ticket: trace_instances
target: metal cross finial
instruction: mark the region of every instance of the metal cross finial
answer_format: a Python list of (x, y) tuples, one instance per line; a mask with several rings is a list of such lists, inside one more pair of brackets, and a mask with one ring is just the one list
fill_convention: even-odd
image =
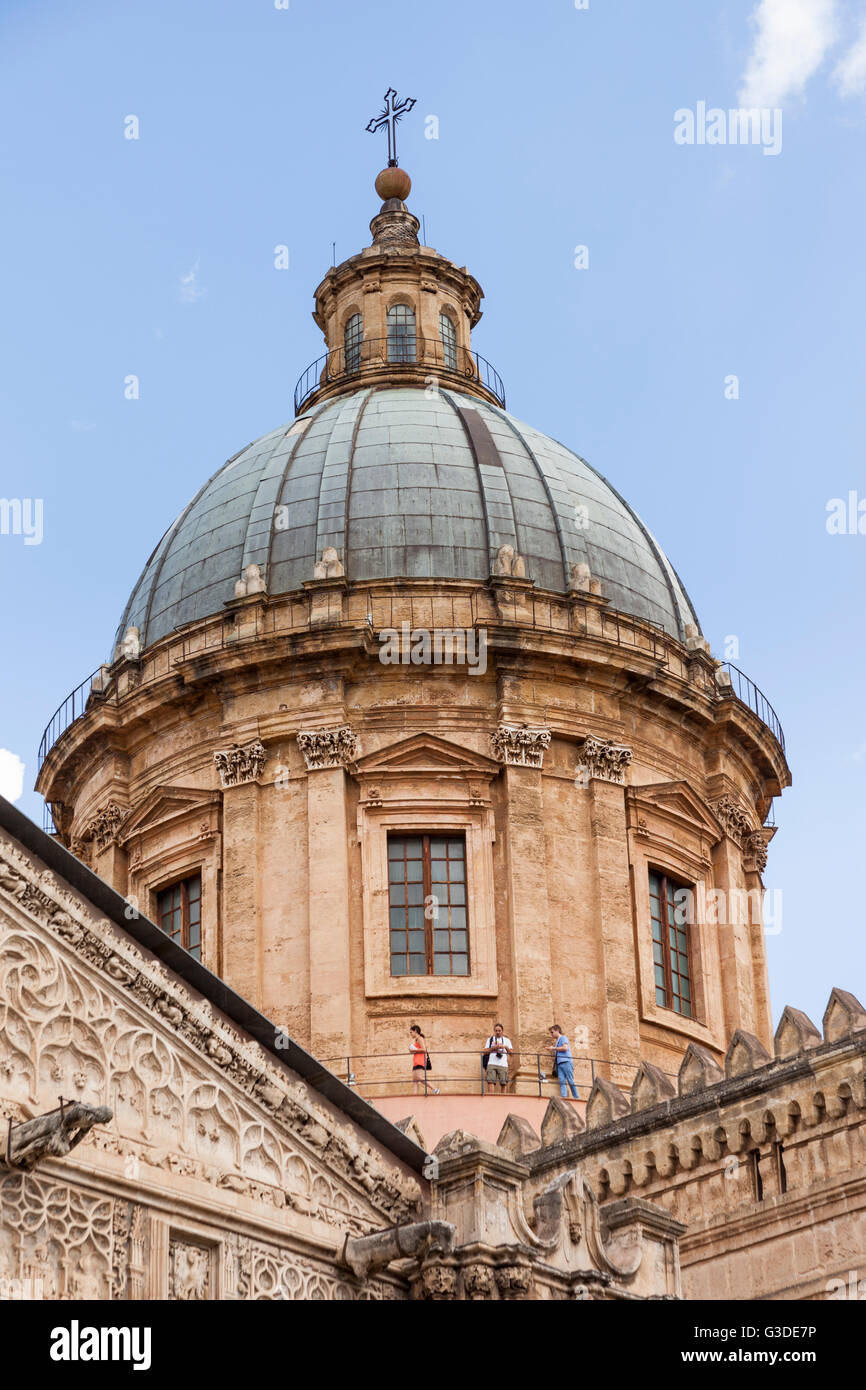
[(388, 88), (384, 98), (385, 104), (384, 109), (378, 117), (372, 118), (366, 127), (367, 132), (375, 133), (387, 127), (388, 151), (388, 166), (392, 167), (398, 164), (396, 153), (396, 127), (399, 120), (415, 106), (416, 98), (404, 98), (398, 102), (396, 89)]

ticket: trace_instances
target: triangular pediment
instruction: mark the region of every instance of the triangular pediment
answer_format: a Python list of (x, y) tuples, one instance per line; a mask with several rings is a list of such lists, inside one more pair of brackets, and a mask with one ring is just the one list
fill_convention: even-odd
[(407, 737), (360, 758), (352, 772), (358, 777), (418, 774), (432, 774), (491, 778), (499, 773), (500, 765), (494, 759), (435, 735), (424, 732)]
[(212, 791), (205, 791), (201, 789), (173, 786), (161, 786), (153, 789), (124, 821), (120, 838), (122, 844), (137, 834), (151, 829), (177, 817), (204, 812), (219, 800), (219, 793)]
[(716, 842), (722, 837), (723, 831), (717, 819), (705, 802), (686, 780), (661, 783), (655, 783), (630, 787), (627, 794), (629, 801), (637, 805), (651, 806), (681, 820), (687, 821), (691, 827), (697, 825)]

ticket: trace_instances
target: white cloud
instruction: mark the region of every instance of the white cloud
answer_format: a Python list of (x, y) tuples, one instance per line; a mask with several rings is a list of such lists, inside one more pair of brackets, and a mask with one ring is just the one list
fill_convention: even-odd
[(199, 286), (198, 281), (199, 262), (197, 259), (192, 268), (179, 278), (179, 296), (182, 303), (195, 303), (207, 292)]
[(779, 107), (789, 98), (801, 95), (810, 79), (819, 68), (838, 36), (838, 0), (759, 0), (749, 20), (755, 30), (754, 43), (740, 87), (739, 102), (744, 107)]
[(0, 749), (0, 794), (8, 800), (14, 802), (18, 800), (22, 794), (25, 765), (17, 755), (5, 749)]
[(860, 19), (858, 35), (853, 44), (837, 65), (834, 72), (834, 78), (843, 97), (849, 97), (866, 91), (866, 12)]
[(92, 423), (74, 419), (69, 422), (71, 430), (78, 432), (89, 432), (95, 429), (96, 427), (95, 423)]

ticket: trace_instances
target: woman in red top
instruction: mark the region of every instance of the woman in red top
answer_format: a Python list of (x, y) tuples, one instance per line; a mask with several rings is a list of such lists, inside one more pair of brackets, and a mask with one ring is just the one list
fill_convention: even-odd
[[(427, 1090), (426, 1084), (426, 1073), (428, 1057), (426, 1043), (423, 1033), (418, 1025), (411, 1025), (410, 1030), (410, 1048), (412, 1055), (413, 1087), (415, 1095)], [(433, 1094), (439, 1094), (438, 1089), (432, 1088)]]

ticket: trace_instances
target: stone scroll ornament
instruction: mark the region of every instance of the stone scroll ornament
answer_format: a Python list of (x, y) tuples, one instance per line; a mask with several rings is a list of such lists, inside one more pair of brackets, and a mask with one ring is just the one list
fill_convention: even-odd
[(267, 751), (258, 739), (243, 747), (236, 745), (229, 749), (215, 752), (213, 756), (223, 788), (257, 781), (263, 769)]
[(631, 748), (589, 736), (585, 739), (582, 751), (582, 770), (586, 778), (605, 781), (620, 785), (625, 785), (626, 774), (632, 762), (633, 752)]
[(727, 835), (743, 847), (752, 834), (753, 828), (749, 817), (739, 804), (730, 796), (726, 795), (717, 802), (713, 808)]
[(355, 731), (347, 725), (339, 728), (301, 731), (297, 732), (297, 740), (308, 771), (314, 770), (347, 767), (356, 761), (359, 754), (359, 741)]
[(124, 822), (129, 814), (129, 809), (120, 806), (114, 802), (110, 802), (97, 813), (88, 824), (86, 828), (84, 838), (93, 842), (99, 851), (104, 849), (115, 840)]
[(551, 733), (548, 729), (500, 724), (498, 728), (491, 736), (491, 743), (494, 755), (502, 763), (513, 766), (542, 767), (544, 754), (551, 742)]

